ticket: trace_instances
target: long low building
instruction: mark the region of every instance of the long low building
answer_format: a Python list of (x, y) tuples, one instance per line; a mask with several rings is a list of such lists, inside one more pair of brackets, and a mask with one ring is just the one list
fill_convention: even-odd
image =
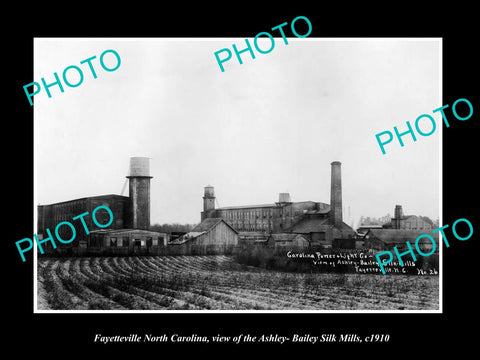
[(162, 246), (166, 246), (168, 241), (168, 234), (136, 229), (128, 229), (108, 230), (103, 229), (99, 230), (91, 231), (88, 241), (88, 248), (126, 248), (141, 247)]
[[(370, 229), (365, 236), (364, 241), (364, 247), (367, 248), (377, 250), (392, 250), (395, 246), (399, 252), (408, 250), (407, 241), (412, 245), (412, 248), (414, 248), (416, 240), (419, 236), (426, 234), (427, 232), (418, 230), (381, 229)], [(434, 246), (429, 238), (423, 237), (418, 242), (419, 249), (426, 253), (430, 252)], [(440, 251), (438, 244), (439, 239), (438, 232), (436, 233), (428, 233), (435, 241), (436, 245), (436, 252)]]

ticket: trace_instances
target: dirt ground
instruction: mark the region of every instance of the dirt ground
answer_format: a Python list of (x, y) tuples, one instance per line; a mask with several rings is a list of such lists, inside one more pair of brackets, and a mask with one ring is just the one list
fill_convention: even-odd
[(231, 256), (163, 256), (134, 257), (48, 258), (38, 259), (38, 309), (81, 310), (284, 310), (434, 310), (439, 308), (439, 276), (377, 275), (373, 274), (309, 274), (272, 271), (238, 264)]

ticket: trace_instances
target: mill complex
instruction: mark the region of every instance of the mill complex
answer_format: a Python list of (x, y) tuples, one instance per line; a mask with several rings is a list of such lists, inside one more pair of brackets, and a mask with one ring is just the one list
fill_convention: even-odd
[[(77, 240), (68, 247), (69, 252), (74, 254), (106, 252), (124, 254), (134, 253), (155, 254), (193, 254), (226, 253), (243, 244), (304, 247), (316, 246), (331, 247), (344, 241), (353, 240), (356, 232), (342, 220), (342, 196), (341, 163), (337, 161), (331, 162), (331, 193), (330, 204), (314, 201), (292, 202), (289, 193), (280, 193), (277, 202), (269, 204), (215, 208), (216, 199), (214, 187), (209, 185), (204, 188), (203, 209), (200, 215), (201, 222), (188, 233), (175, 236), (150, 230), (150, 177), (149, 158), (141, 157), (131, 157), (128, 176), (129, 192), (128, 196), (110, 194), (83, 198), (46, 205), (38, 205), (38, 233), (41, 237), (47, 228), (54, 228), (58, 223), (86, 211), (90, 212), (98, 206), (107, 206), (112, 210), (114, 220), (108, 229), (96, 229), (85, 235), (81, 228), (77, 229)], [(59, 234), (67, 239), (70, 234)], [(54, 251), (68, 251), (62, 248)], [(62, 231), (71, 231), (67, 227)], [(91, 229), (94, 224), (87, 224)]]

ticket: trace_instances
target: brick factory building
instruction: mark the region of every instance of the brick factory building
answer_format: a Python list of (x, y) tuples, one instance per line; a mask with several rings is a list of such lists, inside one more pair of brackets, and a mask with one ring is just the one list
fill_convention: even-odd
[[(129, 230), (128, 235), (131, 240), (130, 245), (135, 246), (135, 239), (143, 239), (150, 226), (150, 184), (149, 159), (142, 157), (131, 157), (128, 179), (129, 183), (129, 196), (113, 195), (106, 195), (87, 197), (46, 205), (38, 205), (38, 216), (37, 233), (40, 238), (44, 238), (48, 235), (46, 231), (47, 227), (53, 235), (54, 230), (60, 222), (67, 221), (75, 225), (76, 239), (69, 244), (62, 244), (56, 248), (61, 251), (70, 248), (75, 248), (77, 252), (82, 252), (91, 247), (108, 247), (117, 242), (111, 242), (109, 234), (114, 238), (116, 234), (110, 232), (120, 230)], [(95, 208), (102, 205), (107, 207), (113, 212), (113, 221), (106, 231), (100, 232), (95, 232), (98, 228), (93, 224), (92, 213)], [(97, 221), (102, 224), (107, 223), (110, 218), (108, 212), (100, 208), (95, 215)], [(89, 212), (84, 218), (87, 227), (94, 236), (87, 235), (80, 220), (71, 221), (73, 217)], [(72, 234), (70, 227), (64, 226), (59, 228), (60, 238), (67, 239), (71, 238)], [(148, 237), (163, 239), (165, 234), (150, 232)], [(48, 251), (52, 249), (51, 242), (45, 242), (43, 248)], [(97, 239), (100, 235), (106, 238), (103, 242)]]
[[(52, 235), (57, 224), (63, 221), (67, 221), (71, 223), (75, 226), (76, 234), (76, 240), (69, 244), (62, 244), (62, 247), (75, 246), (86, 248), (88, 237), (80, 220), (72, 221), (72, 218), (88, 211), (89, 215), (84, 217), (87, 229), (97, 229), (93, 222), (91, 214), (96, 207), (103, 205), (108, 207), (113, 212), (113, 221), (109, 229), (121, 229), (131, 222), (131, 213), (129, 210), (129, 198), (125, 196), (115, 195), (103, 195), (101, 196), (87, 197), (46, 205), (38, 205), (38, 215), (37, 234), (41, 234), (45, 238), (47, 235), (45, 229), (50, 229)], [(104, 224), (108, 222), (109, 218), (109, 214), (102, 208), (95, 215), (98, 222)], [(64, 226), (59, 228), (59, 236), (64, 239), (69, 239), (72, 235), (71, 231), (69, 227)], [(50, 242), (44, 244), (50, 246)]]
[(248, 242), (250, 238), (258, 240), (264, 236), (265, 240), (270, 234), (279, 233), (301, 234), (314, 245), (321, 245), (331, 247), (334, 239), (351, 238), (356, 234), (353, 229), (342, 221), (342, 215), (341, 162), (335, 161), (331, 163), (331, 199), (330, 204), (312, 201), (292, 202), (288, 193), (280, 193), (278, 202), (270, 204), (215, 208), (215, 195), (214, 188), (209, 185), (204, 188), (203, 205), (204, 209), (200, 216), (202, 221), (211, 218), (222, 218), (240, 233), (240, 237)]

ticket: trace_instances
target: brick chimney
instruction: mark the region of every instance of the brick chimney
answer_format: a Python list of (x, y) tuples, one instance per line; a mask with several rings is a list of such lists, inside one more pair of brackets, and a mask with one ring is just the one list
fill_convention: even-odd
[(342, 214), (342, 197), (341, 174), (341, 162), (337, 161), (331, 162), (331, 190), (330, 213), (330, 224), (338, 228), (341, 228), (343, 219)]
[(400, 229), (401, 220), (404, 216), (403, 211), (403, 209), (401, 205), (397, 205), (395, 206), (394, 215), (394, 219), (392, 219), (392, 224), (394, 229)]

